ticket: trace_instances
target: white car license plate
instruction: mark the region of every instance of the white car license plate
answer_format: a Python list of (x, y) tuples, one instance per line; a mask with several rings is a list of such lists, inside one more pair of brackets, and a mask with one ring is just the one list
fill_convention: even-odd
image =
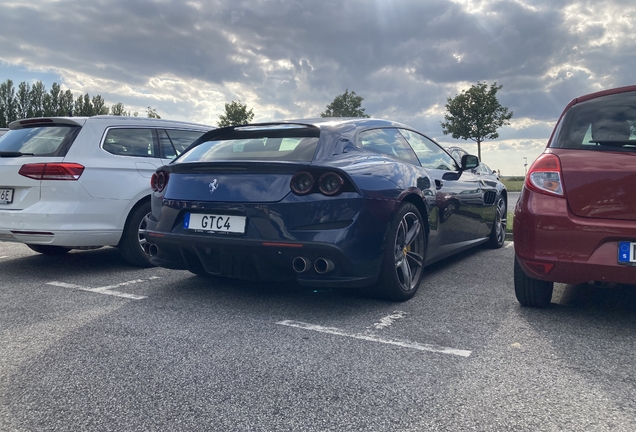
[(12, 203), (13, 199), (14, 189), (9, 189), (4, 188), (0, 189), (0, 204), (8, 204)]
[(205, 214), (191, 213), (187, 213), (184, 218), (183, 229), (200, 230), (213, 232), (244, 233), (246, 224), (246, 217), (242, 216)]
[(618, 262), (624, 264), (636, 264), (636, 242), (631, 242), (623, 241), (619, 242), (618, 251)]

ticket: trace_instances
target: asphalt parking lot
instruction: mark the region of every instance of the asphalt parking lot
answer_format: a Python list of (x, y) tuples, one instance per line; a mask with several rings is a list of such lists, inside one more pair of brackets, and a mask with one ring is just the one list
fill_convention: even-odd
[(519, 308), (512, 284), (512, 242), (499, 250), (476, 249), (429, 267), (417, 297), (403, 304), (374, 300), (357, 291), (304, 289), (293, 284), (268, 284), (201, 278), (184, 271), (133, 268), (125, 264), (114, 248), (73, 252), (64, 257), (48, 258), (34, 253), (23, 245), (0, 243), (0, 431), (366, 431), (485, 430), (636, 431), (636, 369), (634, 365), (636, 346), (636, 286), (557, 285), (550, 308), (543, 310)]

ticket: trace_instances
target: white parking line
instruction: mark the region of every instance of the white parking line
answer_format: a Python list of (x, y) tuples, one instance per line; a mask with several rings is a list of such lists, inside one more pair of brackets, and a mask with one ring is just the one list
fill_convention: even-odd
[(415, 342), (386, 339), (374, 336), (361, 334), (353, 334), (347, 333), (337, 328), (320, 326), (291, 320), (283, 320), (275, 324), (291, 327), (314, 331), (334, 335), (369, 341), (398, 346), (404, 348), (409, 348), (418, 350), (466, 357), (470, 356), (471, 351), (458, 349), (428, 344), (423, 344)]
[(509, 248), (514, 247), (514, 242), (512, 241), (508, 242), (507, 243), (504, 247), (505, 248)]
[(111, 290), (114, 288), (145, 282), (160, 278), (156, 276), (154, 276), (147, 279), (140, 279), (124, 282), (118, 284), (101, 287), (92, 288), (78, 285), (55, 281), (49, 282), (46, 284), (48, 285), (79, 290), (114, 296), (135, 300), (139, 300), (147, 298), (146, 296), (142, 296)]
[(381, 319), (379, 323), (374, 323), (373, 326), (378, 330), (389, 327), (390, 326), (397, 320), (403, 318), (407, 315), (406, 312), (400, 311), (395, 311), (394, 313), (385, 317)]
[(7, 256), (0, 256), (0, 259), (3, 259), (9, 257)]

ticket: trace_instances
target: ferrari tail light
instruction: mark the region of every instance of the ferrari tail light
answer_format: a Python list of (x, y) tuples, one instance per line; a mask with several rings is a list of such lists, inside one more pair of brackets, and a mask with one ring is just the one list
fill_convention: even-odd
[(153, 174), (150, 181), (151, 189), (155, 192), (162, 192), (166, 188), (169, 176), (168, 172), (162, 171), (158, 171)]
[(538, 157), (531, 166), (526, 177), (525, 184), (527, 188), (536, 192), (552, 196), (565, 197), (563, 188), (561, 164), (558, 156), (550, 153), (545, 153)]
[(313, 188), (314, 184), (314, 178), (310, 173), (303, 171), (297, 173), (292, 177), (291, 184), (291, 188), (293, 192), (299, 195), (304, 195), (310, 192)]
[(298, 171), (292, 178), (290, 184), (291, 190), (297, 195), (305, 195), (319, 192), (324, 195), (329, 196), (335, 196), (342, 192), (347, 192), (356, 191), (350, 180), (347, 180), (343, 175), (333, 171), (327, 171), (324, 169), (317, 169), (308, 171)]
[(336, 195), (341, 191), (344, 181), (342, 177), (336, 173), (332, 172), (329, 172), (322, 175), (319, 180), (318, 184), (320, 192), (328, 196)]
[(86, 167), (76, 163), (35, 163), (33, 164), (26, 164), (21, 167), (19, 171), (20, 175), (37, 180), (78, 180)]

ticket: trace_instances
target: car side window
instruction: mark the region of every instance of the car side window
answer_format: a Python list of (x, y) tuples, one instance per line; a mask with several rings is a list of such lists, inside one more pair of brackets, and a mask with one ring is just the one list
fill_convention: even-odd
[(383, 129), (374, 129), (361, 132), (358, 137), (358, 143), (359, 147), (379, 153), (388, 155), (409, 163), (419, 166), (418, 158), (409, 144), (396, 128), (385, 128)]
[(106, 151), (113, 154), (122, 156), (145, 157), (155, 157), (155, 150), (154, 146), (153, 133), (152, 129), (138, 128), (113, 128), (108, 130), (102, 148)]
[(404, 129), (400, 129), (401, 134), (402, 133), (413, 149), (422, 166), (425, 168), (453, 171), (458, 169), (457, 165), (452, 157), (447, 153), (436, 143), (422, 135), (413, 131)]
[(204, 133), (203, 131), (173, 130), (158, 130), (158, 134), (161, 154), (162, 158), (172, 159), (181, 154), (184, 150)]

